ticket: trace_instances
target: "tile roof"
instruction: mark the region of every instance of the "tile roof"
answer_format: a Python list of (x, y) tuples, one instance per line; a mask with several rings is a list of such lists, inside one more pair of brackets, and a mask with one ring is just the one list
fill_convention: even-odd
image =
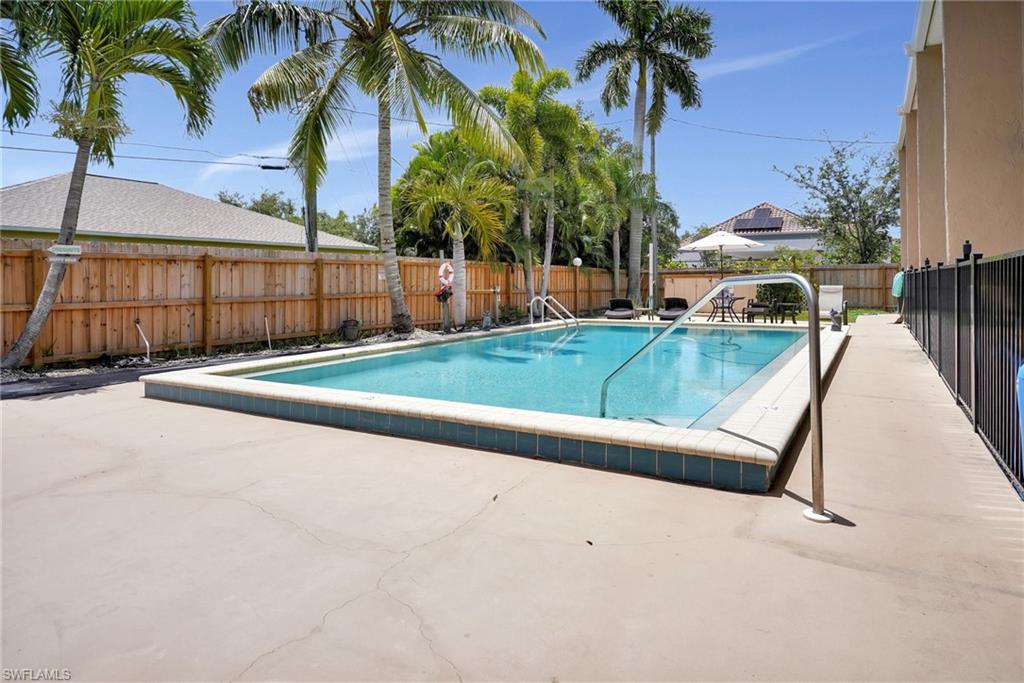
[(712, 231), (724, 231), (741, 234), (798, 233), (812, 233), (817, 232), (817, 228), (809, 227), (802, 224), (799, 215), (766, 202), (762, 203), (711, 227)]
[[(78, 225), (83, 234), (125, 235), (135, 237), (162, 238), (185, 242), (197, 241), (254, 244), (273, 246), (304, 246), (303, 226), (189, 193), (157, 183), (89, 174), (86, 179)], [(59, 229), (71, 173), (65, 173), (11, 186), (0, 188), (0, 226), (11, 228)], [(319, 231), (319, 245), (329, 248), (376, 251), (375, 246)]]

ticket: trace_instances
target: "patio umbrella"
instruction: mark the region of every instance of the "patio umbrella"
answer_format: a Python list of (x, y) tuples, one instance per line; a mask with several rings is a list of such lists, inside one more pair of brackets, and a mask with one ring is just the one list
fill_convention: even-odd
[(682, 247), (683, 250), (696, 251), (709, 251), (718, 250), (720, 257), (720, 277), (724, 275), (723, 258), (723, 249), (728, 248), (751, 248), (765, 246), (761, 243), (747, 239), (726, 231), (717, 231)]

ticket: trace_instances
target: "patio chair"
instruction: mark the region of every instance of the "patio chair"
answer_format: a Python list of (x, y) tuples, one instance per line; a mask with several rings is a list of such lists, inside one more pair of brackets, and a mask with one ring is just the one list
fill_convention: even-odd
[(834, 310), (842, 314), (842, 320), (844, 325), (848, 325), (848, 311), (847, 302), (843, 297), (843, 285), (820, 285), (818, 289), (818, 302), (819, 312), (824, 320), (831, 320), (829, 311)]
[(635, 314), (633, 302), (629, 299), (614, 298), (609, 300), (609, 306), (605, 313), (605, 317), (609, 319), (620, 320), (626, 320), (633, 319)]
[(755, 316), (762, 315), (762, 322), (767, 323), (770, 316), (772, 322), (775, 323), (775, 308), (773, 304), (764, 302), (750, 301), (743, 309), (741, 313), (743, 321), (752, 323), (755, 322)]
[(660, 320), (674, 320), (683, 314), (688, 308), (688, 303), (685, 298), (671, 297), (666, 297), (664, 301), (665, 307), (657, 312)]

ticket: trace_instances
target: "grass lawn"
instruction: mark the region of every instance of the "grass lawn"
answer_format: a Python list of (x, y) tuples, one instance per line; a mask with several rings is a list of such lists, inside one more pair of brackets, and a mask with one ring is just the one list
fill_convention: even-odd
[[(849, 308), (848, 311), (849, 322), (854, 323), (860, 315), (873, 315), (894, 313), (891, 311), (882, 309), (866, 308)], [(802, 311), (796, 315), (798, 320), (806, 321), (808, 317), (807, 311)], [(822, 316), (824, 321), (826, 316)]]

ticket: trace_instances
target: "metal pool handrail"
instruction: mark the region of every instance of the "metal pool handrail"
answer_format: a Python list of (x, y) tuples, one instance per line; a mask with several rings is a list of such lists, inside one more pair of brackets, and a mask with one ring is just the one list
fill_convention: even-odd
[[(534, 323), (533, 304), (539, 301), (543, 306), (551, 311), (553, 315), (564, 323), (568, 328), (570, 320), (575, 323), (577, 329), (579, 329), (579, 320), (560, 303), (556, 298), (551, 295), (544, 297), (538, 296), (533, 297), (528, 304), (530, 324)], [(564, 314), (560, 313), (556, 308), (549, 303), (549, 300), (559, 307)], [(542, 310), (542, 323), (543, 321), (543, 308)]]
[(812, 506), (804, 511), (804, 516), (812, 521), (829, 522), (834, 518), (824, 508), (823, 477), (823, 461), (820, 332), (820, 323), (817, 292), (803, 276), (793, 273), (777, 273), (773, 274), (732, 276), (720, 280), (694, 304), (607, 376), (602, 385), (600, 407), (600, 416), (605, 418), (608, 390), (610, 382), (709, 302), (721, 291), (730, 285), (753, 284), (774, 284), (791, 283), (800, 287), (808, 304), (808, 350), (809, 354), (812, 475)]

